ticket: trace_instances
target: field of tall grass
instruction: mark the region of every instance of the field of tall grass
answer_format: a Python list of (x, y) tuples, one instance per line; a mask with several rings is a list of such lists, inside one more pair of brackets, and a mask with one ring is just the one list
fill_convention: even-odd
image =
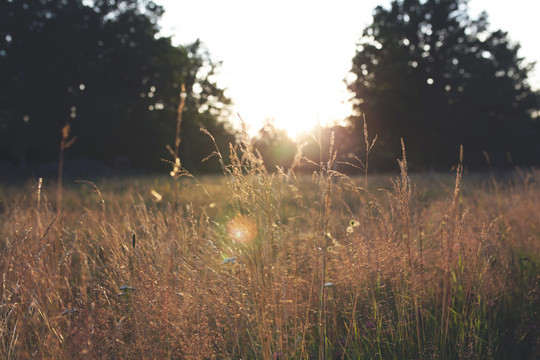
[[(540, 171), (517, 172), (508, 178), (467, 176), (459, 164), (454, 175), (408, 175), (405, 154), (399, 163), (400, 175), (349, 177), (334, 170), (332, 152), (327, 162), (311, 165), (316, 169), (311, 176), (290, 171), (269, 172), (246, 141), (232, 150), (232, 164), (224, 166), (224, 175), (197, 179), (186, 172), (176, 162), (170, 177), (143, 177), (64, 182), (63, 187), (45, 179), (19, 184), (0, 184), (0, 358), (5, 359), (424, 359), (534, 359), (540, 357)], [(58, 191), (62, 191), (61, 206), (55, 203)]]

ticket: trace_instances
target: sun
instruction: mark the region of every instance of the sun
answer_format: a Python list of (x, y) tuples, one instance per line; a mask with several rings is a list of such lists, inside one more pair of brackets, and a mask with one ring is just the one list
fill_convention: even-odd
[(274, 122), (276, 127), (285, 130), (290, 138), (294, 140), (299, 138), (306, 134), (313, 133), (319, 125), (322, 127), (327, 127), (343, 121), (349, 114), (349, 110), (347, 106), (339, 107), (325, 107), (321, 105), (301, 106), (301, 103), (286, 103), (275, 110)]
[(293, 107), (285, 107), (287, 108), (277, 109), (274, 119), (274, 124), (276, 128), (284, 130), (291, 139), (296, 140), (305, 134), (310, 133), (317, 128), (320, 121), (316, 111), (299, 110)]
[(307, 119), (296, 118), (295, 122), (291, 120), (290, 121), (284, 120), (280, 122), (276, 121), (276, 127), (281, 128), (279, 129), (284, 129), (289, 137), (294, 140), (297, 139), (303, 135), (311, 132), (316, 129), (317, 125), (317, 119), (313, 120)]
[[(350, 105), (342, 99), (346, 96), (339, 91), (331, 96), (327, 96), (323, 99), (313, 91), (295, 92), (289, 89), (278, 90), (274, 89), (266, 89), (265, 96), (253, 94), (241, 94), (239, 103), (235, 105), (235, 111), (239, 114), (238, 125), (243, 120), (247, 126), (248, 134), (252, 137), (257, 136), (261, 128), (270, 120), (277, 129), (285, 130), (288, 136), (293, 140), (301, 138), (306, 134), (312, 133), (318, 126), (327, 127), (337, 124), (343, 124), (351, 112)], [(275, 95), (278, 99), (269, 102)]]

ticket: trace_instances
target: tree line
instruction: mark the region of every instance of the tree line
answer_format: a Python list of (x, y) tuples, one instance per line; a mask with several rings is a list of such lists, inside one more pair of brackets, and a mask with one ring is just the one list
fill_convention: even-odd
[(133, 166), (151, 170), (162, 169), (169, 165), (159, 159), (171, 159), (165, 146), (174, 142), (176, 115), (182, 84), (185, 84), (187, 96), (182, 128), (183, 140), (179, 151), (185, 167), (202, 171), (201, 160), (213, 149), (208, 137), (199, 132), (201, 127), (208, 129), (222, 146), (235, 141), (235, 133), (225, 120), (230, 101), (212, 79), (219, 64), (212, 60), (207, 49), (198, 42), (183, 46), (173, 46), (170, 38), (159, 36), (158, 22), (163, 12), (163, 8), (148, 0), (96, 0), (91, 3), (80, 0), (60, 0), (20, 1), (0, 0), (0, 140), (1, 159), (23, 168), (28, 162), (52, 161), (57, 158), (62, 129), (68, 123), (74, 140), (68, 155), (110, 162), (118, 158), (128, 160)]
[[(468, 16), (467, 0), (393, 0), (388, 7), (379, 6), (374, 9), (372, 23), (365, 28), (352, 61), (351, 76), (346, 83), (350, 92), (353, 112), (348, 119), (348, 126), (339, 126), (323, 129), (321, 133), (325, 149), (321, 152), (314, 150), (315, 140), (306, 138), (308, 156), (316, 158), (319, 153), (327, 155), (330, 135), (333, 131), (339, 161), (353, 163), (349, 171), (361, 169), (367, 149), (364, 139), (364, 125), (367, 120), (368, 134), (377, 135), (376, 145), (370, 153), (372, 170), (389, 170), (397, 168), (396, 159), (401, 157), (403, 140), (408, 156), (409, 167), (414, 170), (448, 170), (460, 161), (460, 150), (463, 146), (463, 162), (466, 167), (473, 170), (493, 168), (510, 169), (516, 166), (531, 166), (540, 164), (540, 93), (532, 90), (527, 78), (534, 66), (519, 56), (519, 43), (512, 42), (503, 30), (490, 31), (487, 14), (482, 13), (476, 20)], [(277, 149), (284, 142), (273, 140), (273, 136), (263, 136), (266, 147)], [(287, 161), (291, 161), (290, 149)]]
[[(113, 159), (126, 159), (131, 166), (154, 171), (164, 170), (170, 165), (159, 159), (171, 159), (165, 145), (174, 143), (176, 114), (181, 86), (185, 85), (186, 101), (181, 130), (180, 156), (183, 166), (192, 171), (218, 171), (218, 162), (201, 164), (201, 160), (214, 151), (214, 144), (199, 128), (206, 128), (214, 137), (219, 147), (226, 152), (229, 144), (237, 142), (238, 134), (229, 122), (231, 101), (213, 79), (219, 65), (200, 42), (179, 46), (173, 45), (170, 38), (159, 35), (159, 21), (165, 9), (148, 0), (54, 0), (24, 1), (0, 0), (0, 161), (23, 168), (29, 163), (55, 161), (64, 128), (69, 123), (71, 143), (69, 156), (115, 163)], [(374, 169), (385, 170), (394, 168), (401, 151), (401, 138), (406, 144), (409, 162), (414, 170), (446, 170), (458, 161), (460, 144), (465, 148), (465, 164), (473, 169), (492, 164), (496, 166), (537, 165), (540, 154), (539, 94), (531, 89), (527, 78), (533, 66), (519, 57), (519, 44), (511, 42), (505, 31), (489, 31), (487, 14), (473, 20), (468, 14), (466, 0), (393, 0), (388, 7), (378, 6), (373, 13), (373, 21), (364, 31), (357, 45), (348, 83), (353, 110), (347, 125), (322, 130), (323, 140), (329, 142), (331, 132), (335, 133), (338, 160), (351, 161), (365, 157), (364, 122), (367, 118), (369, 134), (379, 136), (372, 155)], [(270, 170), (292, 164), (297, 145), (268, 121), (253, 142)], [(317, 162), (320, 152), (314, 139), (301, 139), (307, 143), (305, 155)]]
[(505, 31), (489, 31), (487, 14), (483, 13), (475, 20), (467, 14), (467, 0), (393, 0), (389, 8), (377, 7), (374, 12), (372, 24), (365, 29), (352, 62), (352, 72), (356, 78), (347, 85), (353, 96), (354, 115), (349, 119), (356, 128), (361, 128), (365, 115), (373, 131), (379, 135), (379, 147), (374, 153), (384, 166), (393, 161), (401, 149), (400, 138), (404, 139), (409, 155), (409, 164), (418, 169), (445, 169), (458, 161), (460, 144), (465, 150), (465, 163), (472, 168), (480, 168), (489, 162), (498, 167), (539, 164), (540, 144), (539, 93), (531, 90), (527, 76), (534, 66), (518, 56), (519, 44), (511, 42)]

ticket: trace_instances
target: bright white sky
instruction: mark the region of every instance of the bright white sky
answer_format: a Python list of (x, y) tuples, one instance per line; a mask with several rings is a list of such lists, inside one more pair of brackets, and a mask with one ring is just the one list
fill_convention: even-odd
[[(275, 0), (271, 1), (237, 0), (155, 0), (166, 9), (161, 23), (163, 35), (173, 35), (173, 41), (178, 44), (188, 44), (199, 38), (207, 47), (214, 61), (223, 61), (217, 85), (227, 89), (227, 95), (234, 101), (234, 109), (247, 123), (251, 134), (255, 134), (266, 118), (274, 118), (277, 126), (286, 129), (293, 137), (298, 132), (315, 126), (318, 120), (323, 124), (343, 119), (352, 112), (348, 100), (350, 96), (343, 82), (349, 70), (361, 32), (370, 22), (373, 9), (378, 5), (388, 6), (390, 0), (338, 0), (334, 1), (306, 0)], [(540, 33), (540, 0), (469, 0), (470, 13), (474, 18), (483, 10), (487, 11), (491, 25), (491, 30), (501, 29), (509, 32), (510, 39), (522, 43), (521, 55), (528, 61), (540, 63), (540, 48), (537, 44)], [(531, 82), (535, 89), (540, 88), (540, 67), (533, 75)]]

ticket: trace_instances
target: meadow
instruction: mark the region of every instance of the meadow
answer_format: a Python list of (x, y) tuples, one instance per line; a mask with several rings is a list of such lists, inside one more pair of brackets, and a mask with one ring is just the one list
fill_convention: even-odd
[[(51, 180), (0, 184), (0, 358), (5, 359), (425, 359), (534, 359), (540, 357), (540, 170), (517, 171), (506, 176), (464, 174), (460, 164), (452, 174), (408, 174), (405, 155), (396, 166), (400, 174), (350, 177), (334, 170), (332, 151), (328, 162), (316, 164), (312, 174), (278, 171), (269, 173), (258, 156), (245, 143), (232, 151), (232, 164), (224, 165), (224, 175), (196, 178), (176, 165), (169, 176), (144, 176), (75, 181), (66, 179), (61, 187)], [(56, 202), (57, 191), (63, 191), (60, 208)]]

